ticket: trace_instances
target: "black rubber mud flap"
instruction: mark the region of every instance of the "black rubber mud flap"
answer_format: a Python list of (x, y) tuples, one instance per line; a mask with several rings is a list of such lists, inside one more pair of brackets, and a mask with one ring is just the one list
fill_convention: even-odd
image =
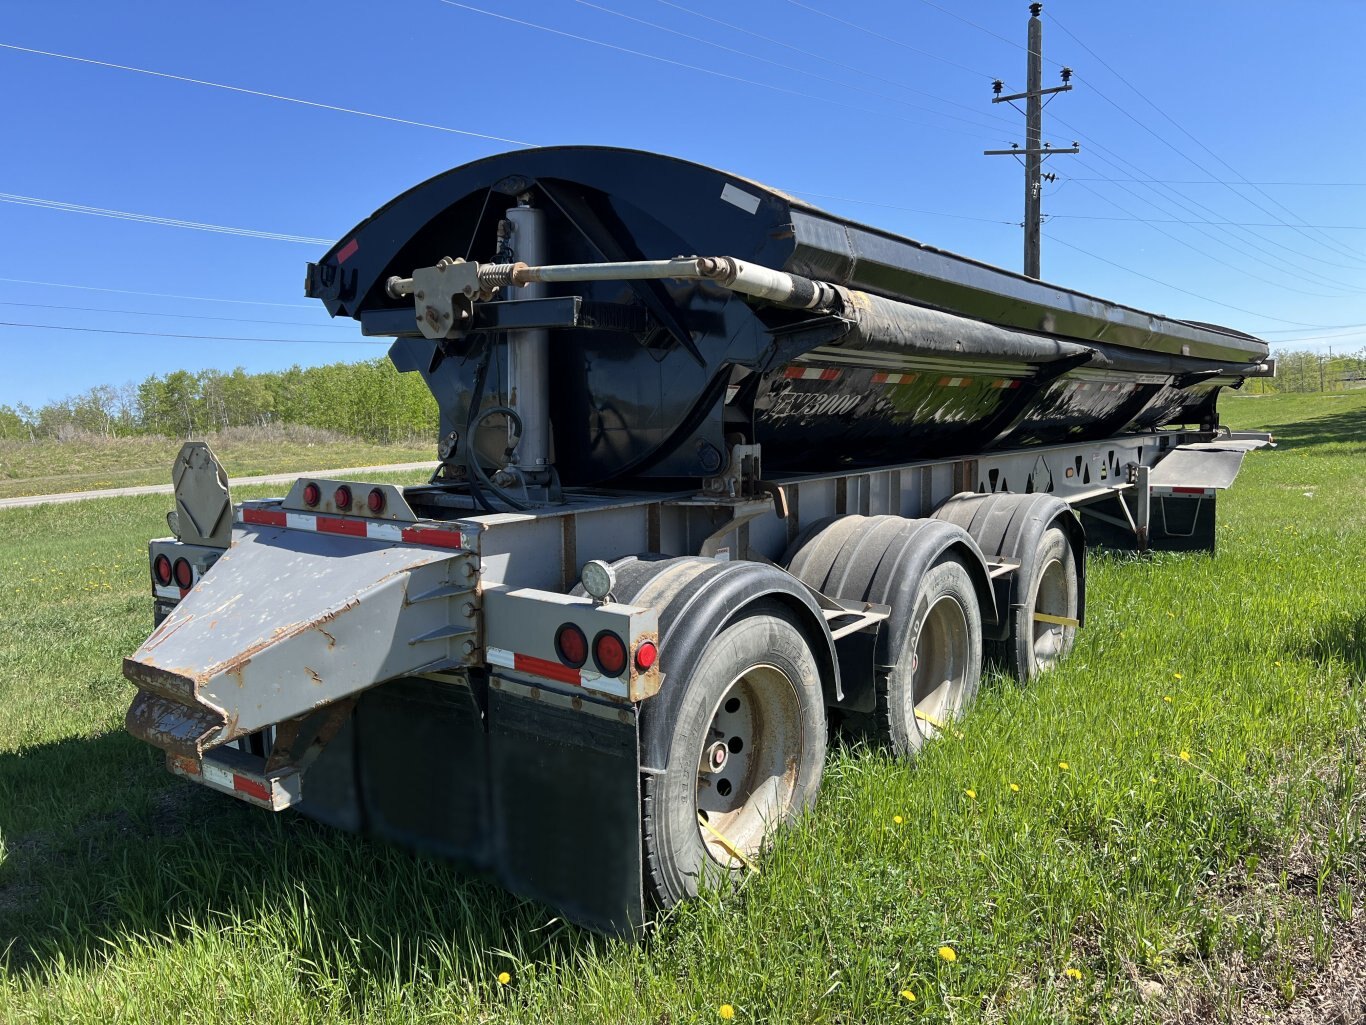
[(632, 935), (644, 925), (638, 718), (636, 707), (578, 699), (579, 709), (553, 703), (554, 695), (495, 678), (489, 692), (489, 768), (494, 810), (494, 871), (507, 890), (557, 907), (568, 920), (607, 934)]

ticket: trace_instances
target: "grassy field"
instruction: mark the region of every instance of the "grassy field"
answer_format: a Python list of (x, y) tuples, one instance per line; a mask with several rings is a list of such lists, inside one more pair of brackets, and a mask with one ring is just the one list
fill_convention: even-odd
[(1069, 662), (1027, 690), (996, 680), (951, 737), (907, 765), (864, 747), (833, 748), (817, 813), (786, 834), (737, 896), (679, 908), (641, 945), (602, 940), (447, 866), (285, 815), (271, 816), (169, 777), (157, 754), (120, 732), (131, 691), (118, 667), (150, 627), (144, 542), (160, 532), (165, 498), (113, 500), (0, 512), (0, 1020), (20, 1022), (305, 1022), (338, 1021), (711, 1022), (728, 1006), (736, 1022), (861, 1022), (1326, 1020), (1366, 974), (1362, 685), (1366, 668), (1366, 397), (1227, 399), (1227, 421), (1276, 431), (1281, 447), (1250, 456), (1234, 489), (1220, 500), (1218, 555), (1092, 558), (1087, 625)]
[[(169, 483), (171, 467), (183, 441), (157, 436), (110, 438), (89, 437), (71, 441), (0, 441), (0, 498)], [(435, 460), (435, 444), (424, 441), (400, 445), (384, 445), (313, 429), (288, 426), (265, 428), (234, 428), (205, 438), (232, 477)]]

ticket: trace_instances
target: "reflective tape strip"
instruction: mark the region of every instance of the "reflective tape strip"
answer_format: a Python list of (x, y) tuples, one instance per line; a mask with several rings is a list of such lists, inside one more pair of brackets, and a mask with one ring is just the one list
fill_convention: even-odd
[(872, 379), (872, 383), (877, 384), (891, 384), (896, 385), (913, 383), (919, 375), (915, 374), (892, 373), (878, 372), (873, 374)]
[(271, 801), (270, 787), (264, 782), (232, 771), (210, 761), (194, 762), (190, 759), (181, 758), (176, 761), (177, 768), (186, 775), (197, 775), (205, 782), (218, 788), (237, 793), (268, 803)]
[(625, 698), (629, 693), (627, 682), (621, 678), (606, 677), (586, 669), (575, 669), (558, 662), (494, 647), (486, 647), (485, 658), (488, 663), (532, 675), (616, 697)]
[(839, 377), (840, 371), (834, 368), (794, 367), (786, 368), (784, 376), (789, 379), (820, 380), (834, 380)]
[(1216, 489), (1207, 487), (1177, 486), (1154, 486), (1149, 490), (1152, 495), (1158, 497), (1188, 497), (1211, 498), (1215, 496)]
[(1038, 612), (1034, 612), (1033, 617), (1033, 621), (1063, 626), (1076, 628), (1081, 625), (1078, 619)]
[(247, 507), (242, 510), (240, 523), (264, 525), (358, 537), (387, 542), (416, 544), (455, 549), (463, 547), (463, 537), (459, 530), (437, 527), (409, 526), (393, 521), (309, 514), (273, 509)]
[(992, 387), (1004, 390), (1018, 388), (1021, 382), (1016, 379), (999, 379), (992, 382)]
[(939, 387), (963, 387), (971, 384), (973, 378), (957, 377), (942, 377), (938, 383)]

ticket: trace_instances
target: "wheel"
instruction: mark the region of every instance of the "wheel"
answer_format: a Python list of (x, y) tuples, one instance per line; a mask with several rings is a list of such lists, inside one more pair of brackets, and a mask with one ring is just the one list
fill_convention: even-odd
[(897, 650), (896, 666), (877, 675), (877, 719), (880, 732), (887, 737), (896, 755), (912, 755), (966, 709), (975, 697), (980, 683), (982, 659), (981, 619), (978, 598), (967, 566), (956, 556), (947, 556), (930, 568), (922, 578), (914, 599), (914, 613)]
[(643, 839), (647, 884), (656, 903), (665, 908), (696, 895), (705, 881), (737, 881), (777, 827), (791, 821), (816, 801), (826, 750), (826, 720), (817, 662), (801, 629), (779, 608), (766, 608), (727, 625), (708, 646), (686, 680), (684, 693), (672, 722), (645, 721), (643, 730), (671, 730), (665, 745), (668, 755), (664, 772), (644, 777)]
[(1010, 637), (997, 644), (993, 653), (1018, 680), (1026, 682), (1057, 664), (1071, 650), (1076, 634), (1076, 625), (1035, 618), (1037, 614), (1075, 622), (1078, 615), (1078, 578), (1074, 554), (1064, 531), (1051, 526), (1040, 539), (1033, 578), (1021, 586), (1021, 593), (1027, 596), (1020, 608), (1013, 610)]

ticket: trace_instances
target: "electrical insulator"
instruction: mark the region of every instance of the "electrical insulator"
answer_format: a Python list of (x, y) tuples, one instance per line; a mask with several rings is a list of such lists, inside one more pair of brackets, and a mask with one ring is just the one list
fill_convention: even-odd
[(1065, 66), (1061, 70), (1061, 79), (1064, 84), (1069, 83), (1073, 73), (1072, 68)]

